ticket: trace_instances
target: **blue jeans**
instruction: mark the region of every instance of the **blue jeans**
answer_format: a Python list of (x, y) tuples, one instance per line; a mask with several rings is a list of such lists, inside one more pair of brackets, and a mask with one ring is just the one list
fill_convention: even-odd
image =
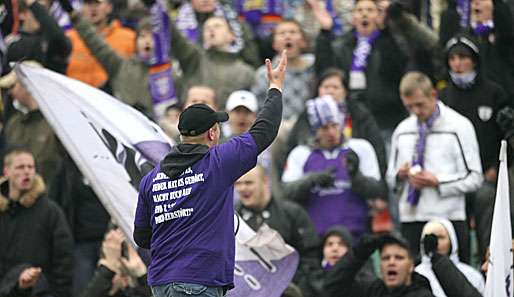
[(176, 282), (168, 284), (159, 286), (153, 286), (151, 289), (154, 297), (213, 297), (225, 297), (223, 288), (219, 287), (208, 287), (203, 285), (197, 284), (187, 283)]

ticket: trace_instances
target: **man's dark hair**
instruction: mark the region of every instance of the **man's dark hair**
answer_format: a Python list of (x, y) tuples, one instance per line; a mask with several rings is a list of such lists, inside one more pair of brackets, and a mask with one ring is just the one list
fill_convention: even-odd
[(322, 72), (323, 73), (319, 76), (314, 93), (319, 96), (318, 91), (318, 90), (322, 83), (327, 79), (335, 76), (339, 78), (344, 88), (348, 91), (348, 85), (347, 78), (345, 74), (342, 70), (335, 68), (329, 68)]

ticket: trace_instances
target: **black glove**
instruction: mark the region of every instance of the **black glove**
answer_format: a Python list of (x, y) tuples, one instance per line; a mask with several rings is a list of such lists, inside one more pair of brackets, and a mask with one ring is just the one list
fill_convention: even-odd
[(364, 234), (355, 248), (354, 246), (354, 253), (357, 258), (364, 261), (368, 259), (371, 254), (373, 254), (374, 251), (381, 246), (382, 242), (382, 237), (377, 235), (365, 234), (365, 236)]
[(499, 111), (497, 115), (496, 120), (501, 129), (503, 130), (505, 134), (505, 138), (508, 139), (513, 136), (514, 136), (514, 111), (513, 109), (509, 107), (505, 107)]
[(58, 0), (60, 5), (61, 6), (63, 10), (70, 14), (74, 11), (73, 7), (69, 1), (70, 0)]
[(427, 234), (423, 239), (423, 247), (425, 254), (429, 255), (430, 256), (436, 253), (437, 248), (438, 244), (438, 239), (436, 235), (432, 234)]
[(308, 178), (312, 182), (313, 186), (318, 186), (324, 188), (332, 186), (334, 184), (335, 178), (333, 174), (335, 170), (334, 166), (329, 168), (320, 172), (311, 173)]
[(402, 16), (404, 9), (403, 5), (399, 2), (397, 1), (393, 1), (389, 6), (387, 9), (387, 17), (392, 20), (397, 20)]
[(351, 150), (346, 154), (345, 159), (345, 165), (348, 173), (351, 178), (355, 177), (359, 171), (359, 168), (360, 160), (357, 154), (352, 150)]

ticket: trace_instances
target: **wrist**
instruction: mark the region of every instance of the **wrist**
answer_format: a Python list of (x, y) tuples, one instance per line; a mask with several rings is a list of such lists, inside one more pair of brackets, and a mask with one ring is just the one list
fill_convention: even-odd
[(141, 265), (138, 265), (129, 271), (129, 274), (134, 277), (137, 278), (139, 278), (147, 273), (147, 269), (145, 265), (143, 264), (139, 264)]
[(268, 90), (275, 89), (276, 89), (281, 92), (282, 92), (282, 86), (281, 86), (278, 84), (271, 82), (269, 85), (269, 86)]
[(119, 263), (117, 263), (117, 261), (108, 260), (104, 258), (103, 258), (99, 260), (98, 264), (99, 266), (101, 265), (105, 267), (111, 271), (115, 273), (118, 273), (119, 271)]

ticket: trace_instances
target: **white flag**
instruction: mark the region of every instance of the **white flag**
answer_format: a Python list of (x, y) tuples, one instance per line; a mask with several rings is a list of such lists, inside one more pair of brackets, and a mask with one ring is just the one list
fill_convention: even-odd
[(506, 141), (502, 141), (500, 152), (500, 165), (492, 226), (490, 244), (490, 254), (484, 297), (513, 297), (513, 261), (512, 244), (509, 197), (509, 185), (506, 156), (506, 149), (507, 145)]

